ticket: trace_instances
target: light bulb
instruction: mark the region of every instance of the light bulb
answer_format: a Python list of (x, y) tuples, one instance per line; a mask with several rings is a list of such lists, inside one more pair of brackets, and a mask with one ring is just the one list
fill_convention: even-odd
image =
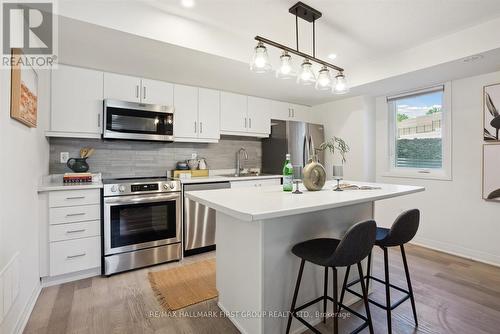
[(304, 60), (301, 66), (301, 71), (297, 79), (297, 83), (305, 85), (311, 85), (315, 83), (316, 79), (314, 74), (312, 70), (312, 66), (311, 62), (307, 59), (304, 59)]
[(194, 7), (195, 3), (195, 1), (193, 0), (181, 0), (181, 3), (183, 7), (190, 8)]
[(330, 72), (326, 66), (323, 66), (321, 70), (319, 72), (315, 87), (318, 90), (330, 90), (331, 88), (332, 81), (331, 79)]
[(271, 65), (270, 65), (266, 47), (264, 45), (261, 41), (257, 45), (254, 50), (254, 54), (250, 65), (250, 69), (255, 72), (258, 73), (265, 73), (271, 70)]
[(336, 94), (345, 94), (349, 92), (349, 88), (347, 82), (343, 73), (341, 72), (340, 71), (336, 77), (336, 82), (333, 88), (333, 93)]
[(295, 74), (292, 67), (291, 61), (291, 57), (285, 50), (282, 55), (280, 57), (280, 66), (276, 71), (276, 77), (280, 79), (288, 79), (292, 78)]

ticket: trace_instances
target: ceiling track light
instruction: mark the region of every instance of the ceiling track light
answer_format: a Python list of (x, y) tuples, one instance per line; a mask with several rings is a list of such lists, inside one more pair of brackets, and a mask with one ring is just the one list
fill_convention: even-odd
[[(267, 54), (266, 45), (280, 49), (284, 52), (280, 58), (281, 65), (276, 72), (276, 78), (287, 79), (291, 77), (291, 53), (304, 59), (299, 74), (297, 78), (297, 82), (305, 85), (310, 85), (316, 83), (315, 87), (319, 90), (328, 90), (332, 89), (334, 93), (341, 90), (344, 94), (348, 89), (344, 73), (344, 69), (329, 62), (316, 58), (315, 21), (321, 17), (322, 13), (315, 9), (299, 1), (289, 9), (289, 13), (295, 16), (296, 47), (295, 49), (257, 35), (255, 39), (258, 43), (254, 54), (250, 68), (257, 73), (267, 73), (271, 68)], [(312, 24), (312, 55), (300, 51), (299, 46), (299, 36), (298, 19), (300, 18)], [(317, 79), (322, 82), (318, 83), (312, 69), (312, 62), (316, 63), (322, 66), (318, 74)], [(330, 69), (338, 72), (335, 83), (333, 83), (331, 78)]]

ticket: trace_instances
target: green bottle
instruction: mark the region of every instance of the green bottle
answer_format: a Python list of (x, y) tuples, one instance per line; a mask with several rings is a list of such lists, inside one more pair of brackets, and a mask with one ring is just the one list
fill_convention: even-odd
[(290, 160), (291, 160), (290, 155), (291, 154), (286, 154), (286, 160), (283, 169), (283, 191), (287, 192), (291, 192), (293, 189), (293, 173), (294, 175), (293, 167)]

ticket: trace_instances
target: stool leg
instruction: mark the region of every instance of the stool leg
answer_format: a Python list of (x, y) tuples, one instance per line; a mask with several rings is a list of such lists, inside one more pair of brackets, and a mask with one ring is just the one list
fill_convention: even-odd
[(385, 279), (386, 301), (387, 323), (388, 329), (388, 333), (391, 334), (392, 332), (391, 310), (390, 289), (389, 272), (388, 253), (388, 249), (385, 247), (383, 247), (384, 257), (384, 263)]
[(348, 266), (346, 269), (343, 285), (340, 298), (339, 307), (339, 313), (342, 307), (343, 301), (345, 294), (346, 289), (347, 287), (348, 279), (350, 271), (350, 267), (352, 266)]
[(304, 267), (305, 261), (306, 260), (302, 259), (297, 279), (294, 293), (292, 301), (291, 308), (289, 315), (288, 320), (286, 331), (286, 334), (288, 334), (289, 333), (292, 320), (292, 316), (295, 312), (295, 307), (298, 293), (302, 276)]
[(418, 327), (418, 324), (417, 315), (414, 297), (409, 271), (407, 263), (406, 255), (405, 254), (404, 245), (401, 245), (400, 247), (403, 260), (404, 267), (406, 276), (409, 293), (412, 308), (415, 322), (415, 326)]
[(360, 281), (362, 290), (363, 297), (367, 319), (370, 334), (373, 334), (373, 328), (370, 310), (369, 307), (368, 297), (368, 293), (367, 289), (365, 285), (362, 267), (360, 262), (357, 264), (358, 268), (358, 272), (360, 277)]
[(337, 280), (338, 276), (337, 274), (337, 270), (334, 266), (333, 269), (333, 301), (333, 309), (334, 319), (333, 333), (336, 334), (338, 333), (338, 315), (339, 310), (338, 305), (338, 287)]
[(323, 323), (326, 323), (327, 302), (328, 282), (328, 267), (325, 267), (324, 278), (324, 288), (323, 307)]
[(368, 256), (367, 263), (367, 267), (366, 284), (366, 288), (368, 294), (370, 280), (371, 270), (371, 261), (372, 253), (371, 250)]

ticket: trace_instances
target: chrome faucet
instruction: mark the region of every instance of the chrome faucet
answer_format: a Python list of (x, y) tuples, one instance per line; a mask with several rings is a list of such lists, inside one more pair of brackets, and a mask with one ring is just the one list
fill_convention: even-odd
[(248, 160), (248, 155), (246, 150), (243, 147), (239, 149), (236, 154), (236, 172), (235, 176), (238, 176), (238, 178), (241, 174), (241, 154), (243, 151), (244, 155), (244, 159), (247, 160)]

